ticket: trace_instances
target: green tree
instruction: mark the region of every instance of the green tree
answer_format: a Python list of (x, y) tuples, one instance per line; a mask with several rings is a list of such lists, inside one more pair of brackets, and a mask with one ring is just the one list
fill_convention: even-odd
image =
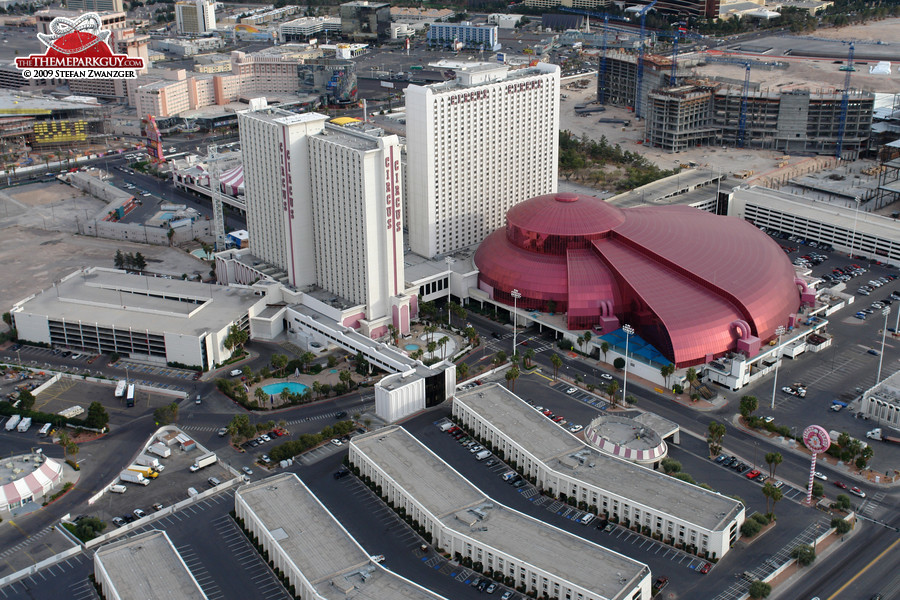
[(18, 399), (18, 408), (22, 410), (29, 411), (32, 409), (36, 401), (35, 396), (29, 391), (25, 389), (19, 390)]
[(322, 395), (322, 385), (318, 380), (314, 381), (312, 386), (314, 394), (315, 394), (316, 398), (320, 398)]
[(530, 368), (535, 354), (534, 349), (529, 348), (523, 353), (524, 364), (526, 368)]
[(239, 328), (236, 324), (232, 324), (227, 335), (223, 341), (223, 343), (228, 350), (235, 349), (241, 350), (248, 340), (250, 335), (245, 331)]
[(783, 462), (783, 458), (781, 454), (777, 452), (771, 452), (765, 454), (765, 461), (769, 466), (769, 477), (774, 479), (776, 467)]
[(123, 269), (125, 265), (124, 256), (121, 250), (117, 249), (115, 254), (114, 261), (114, 266), (118, 269)]
[(590, 331), (586, 331), (583, 335), (584, 344), (587, 345), (589, 344), (592, 338), (592, 335)]
[(766, 514), (771, 514), (769, 506), (773, 495), (776, 490), (773, 484), (766, 482), (761, 489), (762, 493), (766, 499)]
[(77, 538), (83, 542), (89, 541), (100, 535), (107, 526), (107, 523), (96, 517), (87, 517), (81, 519), (69, 529)]
[(672, 458), (668, 457), (661, 460), (661, 466), (666, 474), (669, 474), (679, 472), (682, 470), (682, 466), (680, 462)]
[(665, 387), (668, 388), (668, 378), (674, 373), (675, 369), (674, 364), (668, 363), (670, 364), (663, 365), (660, 369), (660, 374), (664, 377)]
[(748, 591), (751, 598), (756, 599), (762, 599), (768, 597), (771, 592), (771, 585), (760, 580), (754, 580), (750, 585)]
[(582, 336), (578, 336), (576, 340), (577, 343), (579, 347), (580, 350), (581, 348), (583, 353), (583, 346), (585, 343), (585, 338)]
[(269, 398), (269, 396), (260, 386), (255, 389), (254, 395), (257, 401), (259, 407), (266, 407), (266, 402)]
[(451, 340), (446, 336), (442, 336), (438, 341), (438, 345), (439, 345), (442, 351), (442, 359), (446, 358), (445, 357), (445, 352), (447, 343)]
[(433, 338), (432, 337), (430, 342), (429, 340), (426, 345), (427, 352), (434, 358), (434, 354), (437, 347), (437, 342), (433, 340)]
[(685, 376), (686, 381), (689, 383), (689, 389), (692, 391), (699, 379), (695, 367), (691, 367), (687, 369)]
[(845, 493), (837, 495), (835, 504), (837, 508), (841, 510), (846, 511), (850, 509), (852, 505), (851, 500)]
[(514, 392), (516, 379), (520, 376), (520, 372), (517, 365), (513, 364), (507, 371), (505, 375), (505, 378), (510, 389), (510, 390)]
[(135, 268), (139, 271), (145, 271), (147, 264), (147, 262), (144, 256), (139, 252), (134, 255), (134, 264)]
[(332, 368), (336, 366), (338, 361), (336, 357), (334, 355), (330, 355), (327, 359), (327, 364), (329, 368)]
[(707, 442), (711, 456), (718, 456), (722, 448), (722, 442), (726, 433), (726, 426), (715, 421), (711, 421), (708, 426), (708, 431)]
[(315, 359), (315, 355), (311, 352), (307, 351), (300, 354), (298, 358), (300, 362), (302, 371), (306, 373), (309, 366)]
[(626, 360), (622, 357), (618, 357), (614, 359), (613, 365), (617, 370), (621, 370), (625, 368), (626, 364)]
[(744, 395), (740, 401), (740, 414), (745, 418), (749, 418), (752, 414), (752, 413), (758, 409), (758, 401), (756, 397), (751, 395)]
[(476, 328), (469, 326), (464, 329), (464, 334), (467, 338), (470, 345), (474, 346), (477, 345), (478, 338), (478, 334)]
[(393, 324), (389, 324), (388, 327), (389, 336), (392, 341), (394, 345), (399, 345), (398, 343), (399, 335), (399, 331)]
[(614, 380), (605, 385), (605, 391), (610, 400), (613, 407), (616, 407), (618, 403), (618, 394), (619, 386), (618, 382)]
[(817, 498), (821, 498), (824, 494), (824, 486), (819, 482), (814, 482), (812, 488), (812, 496)]
[(283, 354), (272, 354), (270, 361), (273, 368), (278, 374), (278, 377), (284, 377), (284, 370), (288, 363), (288, 356)]
[(606, 362), (606, 358), (607, 354), (610, 349), (610, 346), (608, 342), (604, 341), (600, 344), (600, 349), (604, 356), (604, 362)]
[(70, 437), (66, 429), (60, 429), (58, 434), (57, 443), (63, 448), (64, 452), (64, 459), (67, 459), (68, 453), (68, 447), (70, 443)]
[(831, 522), (831, 527), (835, 528), (837, 535), (843, 535), (849, 532), (852, 528), (852, 524), (844, 519), (838, 518), (834, 518)]
[[(238, 441), (252, 437), (256, 434), (256, 428), (252, 426), (248, 415), (244, 414), (239, 414), (234, 416), (227, 426), (227, 430), (233, 441)], [(263, 391), (264, 401), (267, 396)]]
[(559, 368), (563, 365), (563, 361), (561, 357), (556, 353), (551, 353), (550, 360), (552, 365), (554, 369), (554, 378), (558, 377)]
[(747, 519), (742, 525), (740, 529), (742, 535), (748, 538), (755, 536), (761, 529), (762, 525), (758, 522), (752, 519)]
[(171, 404), (157, 408), (154, 412), (154, 420), (160, 425), (165, 425), (177, 422), (178, 418), (179, 408), (177, 403), (173, 402)]
[(97, 429), (103, 429), (109, 423), (109, 415), (104, 406), (99, 402), (95, 401), (90, 404), (85, 422), (86, 426)]
[(461, 380), (465, 379), (468, 373), (469, 368), (468, 363), (462, 362), (456, 365), (457, 377), (460, 381)]
[(815, 561), (816, 555), (814, 547), (806, 544), (802, 544), (793, 548), (791, 552), (791, 557), (797, 559), (798, 564), (802, 567), (810, 565)]
[(501, 350), (496, 353), (493, 362), (495, 366), (499, 366), (507, 362), (507, 356), (505, 352)]
[(774, 519), (774, 512), (776, 504), (783, 498), (783, 492), (781, 488), (775, 488), (775, 489), (771, 496), (772, 502), (772, 511), (771, 513)]
[(73, 441), (70, 441), (66, 449), (68, 454), (73, 456), (73, 462), (78, 454), (80, 449), (77, 443)]

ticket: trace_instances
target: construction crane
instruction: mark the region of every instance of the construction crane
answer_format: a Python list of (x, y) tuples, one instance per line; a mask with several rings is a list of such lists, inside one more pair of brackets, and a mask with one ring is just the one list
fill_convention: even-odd
[(850, 42), (844, 87), (842, 95), (838, 134), (835, 152), (835, 156), (840, 160), (842, 158), (843, 140), (845, 132), (849, 100), (849, 96), (851, 76), (853, 71), (854, 43)]
[(640, 18), (640, 28), (639, 51), (637, 62), (637, 78), (636, 85), (635, 114), (635, 118), (641, 118), (641, 102), (642, 90), (644, 47), (646, 14), (656, 5), (658, 0), (653, 0), (651, 3), (645, 6), (637, 13)]
[(600, 106), (605, 105), (607, 85), (606, 77), (607, 67), (607, 39), (609, 16), (604, 14), (604, 25), (602, 35), (602, 50), (599, 73), (598, 86), (598, 94), (597, 101)]
[(679, 22), (674, 33), (673, 46), (672, 61), (670, 77), (670, 86), (675, 87), (677, 83), (676, 75), (677, 71), (677, 59), (678, 51), (679, 33), (681, 33), (683, 28)]
[(745, 77), (742, 91), (739, 121), (739, 127), (737, 139), (737, 147), (743, 148), (745, 143), (747, 112), (748, 99), (750, 82), (751, 62), (745, 62)]

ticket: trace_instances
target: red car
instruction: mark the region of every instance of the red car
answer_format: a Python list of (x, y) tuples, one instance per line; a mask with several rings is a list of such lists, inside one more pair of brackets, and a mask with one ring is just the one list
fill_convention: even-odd
[(553, 418), (552, 421), (558, 423), (564, 420), (564, 417), (562, 416), (557, 416)]
[(760, 476), (761, 472), (757, 469), (753, 469), (746, 474), (747, 479), (754, 479)]
[(699, 568), (699, 572), (702, 574), (708, 574), (711, 568), (711, 563), (707, 562), (706, 562)]
[(834, 484), (836, 486), (842, 489), (847, 489), (847, 485), (839, 481), (835, 481)]
[(542, 414), (549, 417), (551, 414), (552, 416), (552, 411), (548, 409), (546, 409), (542, 411)]

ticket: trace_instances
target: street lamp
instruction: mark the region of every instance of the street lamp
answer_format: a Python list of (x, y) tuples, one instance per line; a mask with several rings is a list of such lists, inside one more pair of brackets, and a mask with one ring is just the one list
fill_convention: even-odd
[(885, 341), (887, 328), (888, 316), (890, 312), (890, 306), (888, 306), (883, 309), (882, 313), (885, 318), (884, 325), (882, 333), (881, 352), (879, 359), (879, 365), (876, 380), (876, 385), (880, 382), (881, 370), (882, 370), (883, 358), (885, 346)]
[(514, 341), (512, 350), (512, 354), (515, 355), (516, 351), (517, 341), (517, 300), (523, 296), (517, 289), (513, 289), (510, 293), (514, 301), (514, 309), (513, 313), (514, 319)]
[(447, 289), (447, 297), (448, 301), (447, 305), (448, 317), (448, 329), (451, 325), (451, 312), (450, 308), (451, 296), (450, 290), (451, 288), (450, 284), (452, 271), (450, 265), (455, 262), (453, 258), (449, 256), (445, 256), (445, 262), (447, 265), (448, 274)]
[(625, 399), (626, 397), (627, 381), (628, 359), (628, 349), (630, 336), (634, 334), (635, 330), (632, 326), (625, 324), (622, 328), (626, 335), (625, 362), (625, 369), (624, 371), (622, 395), (624, 407), (626, 403)]
[(771, 409), (774, 410), (775, 406), (775, 400), (777, 388), (777, 379), (779, 364), (779, 360), (781, 349), (780, 338), (786, 331), (784, 326), (778, 326), (775, 331), (778, 338), (775, 355), (776, 364), (775, 373), (773, 381), (773, 388), (771, 405)]

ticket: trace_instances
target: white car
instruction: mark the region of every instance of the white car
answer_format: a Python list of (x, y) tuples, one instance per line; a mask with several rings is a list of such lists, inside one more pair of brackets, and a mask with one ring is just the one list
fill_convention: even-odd
[(336, 446), (342, 446), (343, 444), (341, 440), (336, 438), (335, 438), (331, 440), (331, 443)]
[(814, 476), (815, 478), (823, 481), (827, 481), (827, 476), (826, 476), (820, 472), (814, 472)]
[(613, 378), (612, 376), (607, 373), (603, 373), (599, 376), (603, 379), (608, 380), (612, 380)]
[(577, 389), (573, 387), (571, 387), (566, 390), (566, 394), (572, 394), (578, 391), (577, 390)]
[(582, 430), (584, 426), (577, 424), (570, 426), (568, 430), (572, 433), (576, 433)]
[(381, 563), (385, 561), (385, 556), (383, 555), (375, 555), (371, 557), (371, 560), (377, 563)]
[(264, 442), (270, 442), (271, 440), (271, 439), (267, 434), (263, 434), (259, 436)]

